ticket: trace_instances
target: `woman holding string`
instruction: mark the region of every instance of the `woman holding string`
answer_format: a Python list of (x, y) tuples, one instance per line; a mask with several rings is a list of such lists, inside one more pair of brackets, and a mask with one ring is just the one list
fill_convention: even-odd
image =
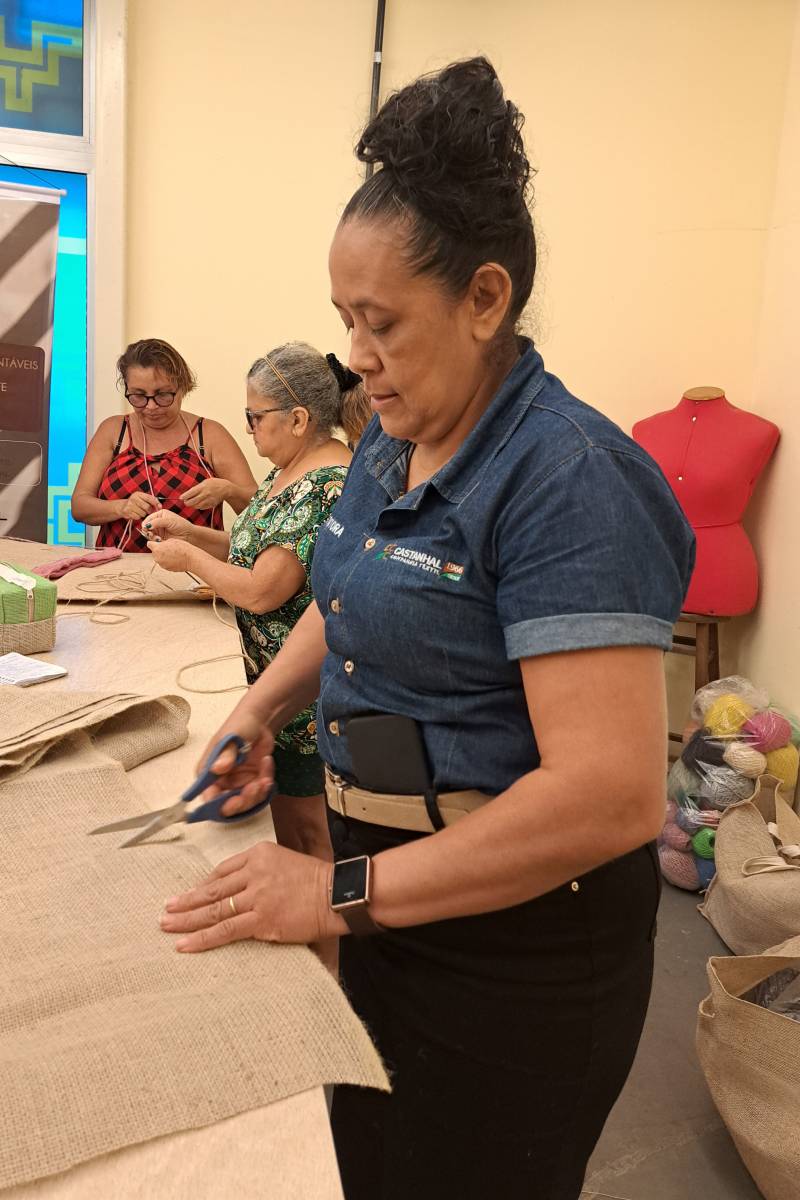
[[(163, 569), (189, 572), (202, 580), (233, 607), (246, 654), (247, 681), (253, 683), (278, 652), (311, 601), (310, 572), (319, 529), (340, 496), (352, 453), (334, 432), (342, 427), (349, 443), (356, 443), (371, 413), (359, 376), (342, 366), (332, 353), (326, 357), (304, 342), (283, 344), (255, 361), (247, 374), (247, 429), (260, 456), (275, 464), (229, 531), (198, 527), (175, 514), (162, 511), (147, 516), (141, 527), (154, 557)], [(285, 798), (307, 800), (304, 806), (294, 805), (295, 822), (303, 806), (311, 818), (323, 815), (324, 770), (317, 750), (315, 705), (309, 703), (278, 732), (275, 750), (277, 796), (272, 807), (279, 837)]]
[(218, 422), (183, 410), (183, 402), (196, 385), (196, 377), (180, 353), (166, 341), (150, 338), (130, 344), (117, 361), (118, 379), (131, 410), (122, 420), (115, 416), (102, 421), (89, 444), (72, 497), (72, 519), (99, 527), (95, 545), (139, 553), (147, 552), (147, 541), (140, 529), (142, 518), (159, 509), (172, 511), (198, 527), (222, 530), (222, 503), (227, 501), (237, 514), (246, 506), (257, 486), (243, 453), (231, 434)]

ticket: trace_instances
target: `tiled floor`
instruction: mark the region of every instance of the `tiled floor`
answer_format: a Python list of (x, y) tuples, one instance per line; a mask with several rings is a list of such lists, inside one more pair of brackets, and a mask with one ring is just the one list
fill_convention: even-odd
[(709, 1096), (694, 1050), (697, 1004), (708, 991), (704, 966), (709, 955), (727, 952), (711, 928), (696, 910), (697, 897), (665, 885), (660, 910), (655, 984), (647, 1023), (634, 1068), (589, 1166), (583, 1200), (759, 1200), (760, 1194), (742, 1164)]

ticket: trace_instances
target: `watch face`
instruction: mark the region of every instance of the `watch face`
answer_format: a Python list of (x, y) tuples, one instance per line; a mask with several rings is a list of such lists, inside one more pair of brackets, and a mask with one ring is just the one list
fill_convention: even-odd
[(367, 891), (369, 860), (365, 855), (358, 858), (342, 861), (335, 864), (332, 883), (331, 904), (334, 907), (357, 903), (365, 899)]

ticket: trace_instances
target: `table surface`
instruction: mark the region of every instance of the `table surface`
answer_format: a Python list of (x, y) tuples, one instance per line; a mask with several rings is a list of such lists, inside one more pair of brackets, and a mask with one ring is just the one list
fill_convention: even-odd
[[(214, 1200), (235, 1190), (240, 1200), (270, 1196), (284, 1200), (343, 1200), (323, 1092), (321, 1087), (203, 1129), (160, 1139), (93, 1160), (59, 1176), (3, 1191), (1, 1200), (73, 1200), (112, 1195), (122, 1200), (150, 1200), (153, 1195), (164, 1195), (163, 1178), (168, 1174), (170, 1200)], [(104, 605), (101, 611), (122, 613), (130, 619), (117, 625), (91, 622), (92, 604), (60, 605), (55, 650), (34, 657), (66, 667), (67, 677), (33, 686), (61, 690), (134, 692), (183, 695), (192, 706), (188, 741), (183, 747), (145, 763), (127, 775), (146, 807), (156, 809), (172, 802), (192, 778), (197, 760), (244, 690), (199, 695), (182, 690), (175, 681), (180, 668), (198, 660), (230, 655), (232, 659), (192, 669), (183, 681), (197, 688), (228, 688), (244, 684), (237, 633), (214, 616), (212, 606), (195, 600)], [(229, 827), (208, 823), (192, 826), (190, 837), (213, 863), (273, 834), (269, 810), (246, 822)], [(25, 567), (72, 555), (66, 549), (0, 538), (0, 559)], [(113, 569), (141, 568), (143, 555), (125, 555)], [(226, 620), (232, 620), (231, 610), (220, 609)]]

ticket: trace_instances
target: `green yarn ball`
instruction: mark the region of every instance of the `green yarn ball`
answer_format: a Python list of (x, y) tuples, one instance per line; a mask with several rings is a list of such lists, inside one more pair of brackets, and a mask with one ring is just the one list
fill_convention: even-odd
[(715, 855), (714, 847), (716, 835), (716, 831), (708, 828), (701, 828), (691, 839), (692, 847), (695, 853), (700, 857), (706, 859), (713, 860)]

